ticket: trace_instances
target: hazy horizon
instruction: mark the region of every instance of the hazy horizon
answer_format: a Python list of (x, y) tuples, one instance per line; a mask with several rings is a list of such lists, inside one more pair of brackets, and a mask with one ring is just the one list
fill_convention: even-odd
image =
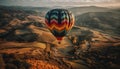
[(73, 0), (75, 1), (71, 0), (0, 0), (0, 5), (11, 6), (26, 6), (41, 7), (51, 7), (58, 6), (65, 7), (69, 6), (74, 7), (89, 6), (93, 6), (106, 7), (120, 7), (120, 0)]

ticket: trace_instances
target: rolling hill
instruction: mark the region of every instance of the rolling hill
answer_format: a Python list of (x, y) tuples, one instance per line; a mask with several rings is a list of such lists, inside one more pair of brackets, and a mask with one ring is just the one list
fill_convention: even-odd
[(76, 16), (76, 25), (80, 26), (89, 27), (89, 28), (101, 30), (105, 32), (106, 33), (108, 33), (112, 35), (113, 34), (115, 34), (120, 35), (119, 30), (120, 32), (119, 27), (120, 29), (120, 15), (119, 17), (120, 13), (116, 12), (89, 12), (87, 13), (86, 13)]
[[(7, 7), (1, 6), (0, 9), (0, 61), (0, 67), (8, 69), (20, 69), (18, 68), (25, 69), (119, 69), (119, 59), (120, 41), (120, 37), (118, 36), (114, 36), (113, 37), (112, 32), (119, 35), (119, 29), (120, 25), (119, 18), (120, 18), (118, 10), (114, 11), (110, 11), (108, 12), (109, 9), (100, 7), (96, 7), (92, 6), (88, 7), (84, 7), (80, 8), (81, 7), (67, 8), (72, 10), (76, 17), (76, 22), (74, 26), (71, 30), (64, 38), (61, 43), (62, 44), (58, 44), (55, 37), (51, 34), (49, 30), (48, 30), (44, 21), (44, 16), (47, 11), (50, 8), (42, 8), (36, 7), (38, 8), (32, 7), (13, 7), (15, 6)], [(87, 48), (85, 41), (89, 41), (91, 43), (91, 47), (89, 51), (86, 50)], [(110, 34), (106, 34), (106, 32), (108, 33)]]

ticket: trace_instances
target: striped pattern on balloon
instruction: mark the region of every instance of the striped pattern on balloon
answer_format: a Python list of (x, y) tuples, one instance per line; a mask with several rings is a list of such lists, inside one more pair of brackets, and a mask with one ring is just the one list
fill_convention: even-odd
[(50, 10), (46, 15), (45, 17), (45, 21), (47, 25), (47, 26), (55, 37), (57, 38), (57, 40), (61, 41), (63, 37), (68, 33), (66, 32), (70, 32), (68, 31), (73, 27), (74, 23), (74, 17), (72, 13), (67, 10), (63, 9), (52, 9), (54, 10)]

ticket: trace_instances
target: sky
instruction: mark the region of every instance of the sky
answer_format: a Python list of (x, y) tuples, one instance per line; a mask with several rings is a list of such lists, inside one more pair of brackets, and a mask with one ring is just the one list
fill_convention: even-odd
[(44, 7), (48, 6), (46, 7), (60, 6), (64, 6), (62, 7), (67, 6), (94, 6), (109, 7), (120, 7), (120, 0), (0, 0), (0, 5), (15, 6), (27, 6), (42, 7), (46, 6)]

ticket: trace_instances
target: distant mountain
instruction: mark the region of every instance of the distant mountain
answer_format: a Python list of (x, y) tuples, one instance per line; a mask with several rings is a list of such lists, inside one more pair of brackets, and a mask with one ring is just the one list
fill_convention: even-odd
[(120, 29), (119, 31), (120, 25), (120, 13), (118, 12), (114, 12), (116, 11), (112, 12), (91, 12), (85, 13), (81, 15), (76, 16), (76, 25), (81, 26), (89, 27), (89, 28), (102, 30), (103, 31), (107, 33), (114, 34), (118, 34), (119, 36), (120, 32), (119, 33)]
[(118, 12), (120, 12), (120, 8), (114, 8), (111, 10)]
[(70, 10), (72, 13), (73, 11), (73, 13), (75, 16), (89, 12), (102, 12), (111, 11), (111, 9), (103, 7), (91, 6), (77, 7), (62, 7), (58, 6), (52, 7), (32, 7), (26, 6), (28, 7), (18, 6), (1, 6), (0, 4), (0, 8), (1, 10), (14, 11), (25, 11), (33, 13), (31, 12), (37, 12), (37, 14), (42, 13), (44, 16), (45, 14), (48, 10), (50, 10), (56, 8), (62, 8)]
[(90, 12), (102, 12), (111, 11), (111, 9), (103, 7), (91, 6), (86, 6), (84, 7), (78, 7), (68, 8), (68, 10), (72, 11), (75, 16), (85, 13)]
[[(44, 16), (47, 11), (51, 9), (47, 7), (35, 7), (25, 6), (27, 7), (23, 6), (25, 7), (21, 6), (1, 6), (0, 4), (0, 10), (2, 10), (3, 12), (3, 9), (6, 13), (6, 11), (13, 12), (22, 12), (20, 11), (25, 12), (27, 13), (25, 14), (29, 13), (33, 14), (33, 13), (40, 16)], [(2, 11), (0, 11), (0, 12), (1, 12)]]
[(6, 9), (11, 10), (9, 9), (14, 10), (29, 10), (33, 11), (33, 10), (46, 11), (50, 9), (47, 7), (37, 7), (25, 6), (4, 6), (0, 5), (0, 9)]

